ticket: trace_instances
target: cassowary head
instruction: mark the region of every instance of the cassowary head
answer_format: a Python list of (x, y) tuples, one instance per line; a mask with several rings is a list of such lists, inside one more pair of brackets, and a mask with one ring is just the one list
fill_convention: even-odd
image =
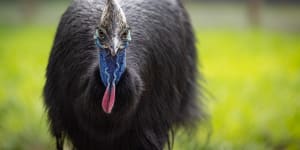
[(114, 105), (115, 99), (116, 86), (125, 70), (126, 66), (126, 49), (131, 39), (130, 33), (130, 29), (127, 23), (124, 13), (121, 8), (115, 0), (107, 0), (105, 7), (104, 7), (100, 21), (97, 26), (94, 37), (97, 46), (99, 50), (99, 58), (100, 76), (102, 81), (106, 88), (102, 101), (102, 107), (104, 112), (110, 114), (112, 110)]

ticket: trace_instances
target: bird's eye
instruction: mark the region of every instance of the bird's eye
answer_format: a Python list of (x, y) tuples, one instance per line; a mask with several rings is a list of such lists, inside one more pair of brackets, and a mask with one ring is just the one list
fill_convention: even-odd
[(123, 41), (126, 41), (128, 37), (128, 31), (126, 31), (122, 33), (121, 38)]
[(104, 41), (106, 37), (104, 32), (100, 29), (99, 28), (98, 33), (99, 39), (102, 41)]

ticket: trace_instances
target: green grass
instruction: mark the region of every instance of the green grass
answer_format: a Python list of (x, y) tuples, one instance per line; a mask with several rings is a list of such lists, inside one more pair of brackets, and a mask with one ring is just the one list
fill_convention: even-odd
[(211, 144), (214, 148), (225, 149), (279, 149), (283, 148), (292, 149), (299, 149), (300, 131), (299, 125), (300, 123), (300, 67), (300, 34), (273, 32), (269, 32), (257, 30), (239, 31), (232, 30), (226, 31), (203, 31), (198, 32), (200, 43), (198, 46), (201, 55), (203, 72), (207, 80), (206, 86), (216, 100), (207, 102), (211, 113), (211, 119), (213, 131), (211, 139)]
[(0, 79), (0, 106), (0, 149), (53, 149), (51, 141), (49, 138), (46, 122), (46, 115), (43, 109), (42, 98), (42, 89), (44, 82), (44, 77), (46, 64), (54, 33), (55, 32), (54, 27), (49, 28), (33, 27), (27, 26), (29, 27), (0, 27), (0, 64), (1, 68)]
[[(180, 133), (175, 142), (175, 149), (264, 149), (300, 149), (300, 52), (300, 35), (296, 33), (276, 32), (257, 30), (231, 30), (220, 29), (216, 30), (198, 30), (197, 35), (200, 42), (197, 44), (201, 61), (201, 70), (205, 77), (204, 85), (212, 96), (208, 96), (205, 102), (207, 110), (211, 117), (210, 122), (204, 123), (194, 136)], [(53, 149), (54, 142), (49, 135), (46, 120), (46, 115), (43, 109), (42, 96), (42, 89), (45, 79), (44, 75), (48, 57), (55, 31), (55, 27), (23, 26), (0, 26), (0, 33), (0, 111), (0, 149)], [(209, 140), (207, 136), (208, 130), (212, 131)], [(205, 146), (206, 139), (210, 142)]]

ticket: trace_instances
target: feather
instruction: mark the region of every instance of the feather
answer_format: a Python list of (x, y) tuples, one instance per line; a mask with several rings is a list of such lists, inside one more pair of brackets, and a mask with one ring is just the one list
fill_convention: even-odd
[[(100, 50), (98, 45), (103, 43), (95, 43), (95, 30), (101, 26), (101, 19), (105, 5), (105, 1), (97, 0), (91, 1), (75, 0), (64, 13), (59, 24), (49, 59), (46, 75), (46, 81), (44, 89), (44, 102), (48, 115), (51, 132), (57, 141), (58, 149), (62, 149), (64, 139), (68, 140), (75, 149), (82, 150), (102, 149), (109, 150), (137, 150), (141, 149), (150, 150), (162, 150), (167, 144), (170, 149), (174, 133), (176, 127), (190, 127), (202, 116), (201, 105), (197, 105), (197, 95), (201, 95), (201, 90), (197, 84), (197, 55), (193, 31), (187, 13), (179, 0), (131, 0), (115, 1), (126, 17), (126, 25), (108, 31), (108, 40), (114, 37), (110, 35), (130, 26), (131, 41), (123, 52), (119, 51), (120, 57), (114, 57), (114, 63), (108, 63), (112, 60), (105, 58), (99, 59), (109, 54), (109, 50)], [(107, 68), (107, 74), (103, 74), (103, 68)], [(104, 107), (104, 111), (99, 106)]]

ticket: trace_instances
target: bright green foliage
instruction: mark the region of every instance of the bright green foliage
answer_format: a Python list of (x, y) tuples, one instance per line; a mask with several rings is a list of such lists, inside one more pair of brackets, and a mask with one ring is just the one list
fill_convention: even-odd
[(49, 137), (46, 121), (47, 116), (43, 108), (42, 97), (42, 88), (44, 83), (45, 77), (44, 77), (48, 55), (50, 50), (53, 37), (55, 32), (54, 27), (50, 28), (28, 27), (0, 27), (0, 64), (1, 68), (0, 79), (0, 141), (0, 149), (24, 149), (28, 150), (37, 149), (53, 149), (53, 144)]
[[(209, 146), (205, 149), (263, 149), (300, 149), (300, 64), (300, 35), (296, 33), (274, 32), (255, 30), (238, 31), (236, 30), (198, 31), (198, 38), (199, 42), (198, 47), (201, 57), (201, 69), (206, 79), (204, 86), (209, 91), (206, 102), (211, 118), (211, 126), (207, 126), (212, 130)], [(201, 129), (198, 134), (208, 134)], [(198, 139), (198, 143), (203, 143), (203, 139)]]
[[(175, 146), (176, 150), (189, 149), (263, 149), (300, 149), (300, 49), (300, 35), (296, 33), (276, 32), (256, 30), (198, 30), (198, 45), (201, 66), (201, 70), (206, 80), (203, 85), (207, 90), (205, 103), (207, 111), (210, 115), (210, 122), (204, 122), (199, 131), (188, 136), (181, 131), (176, 137)], [(46, 121), (46, 114), (43, 108), (42, 97), (42, 90), (45, 79), (45, 72), (47, 61), (55, 31), (55, 26), (48, 27), (28, 26), (16, 27), (0, 26), (0, 33), (0, 111), (0, 149), (54, 149), (54, 143), (49, 134)], [(210, 139), (206, 137), (211, 130)]]

